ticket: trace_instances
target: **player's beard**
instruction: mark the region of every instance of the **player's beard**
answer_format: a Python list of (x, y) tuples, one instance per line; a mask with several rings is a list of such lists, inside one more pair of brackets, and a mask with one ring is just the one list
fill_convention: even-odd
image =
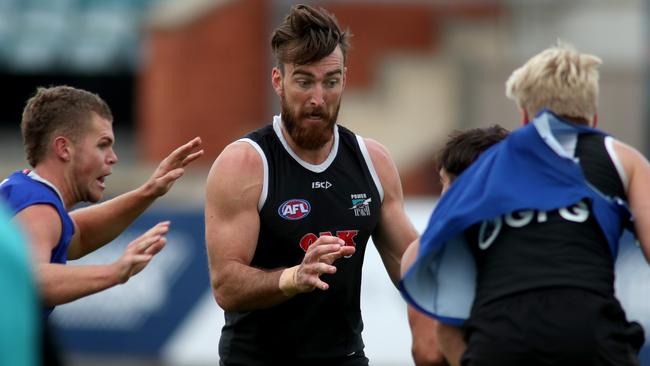
[[(281, 98), (282, 118), (285, 127), (292, 140), (301, 148), (307, 150), (316, 150), (323, 147), (326, 143), (330, 141), (333, 135), (334, 126), (338, 117), (340, 106), (340, 102), (336, 107), (334, 111), (331, 115), (322, 107), (301, 110), (294, 114), (289, 107), (284, 97)], [(317, 116), (321, 117), (324, 123), (316, 124), (312, 124), (305, 126), (300, 123), (302, 119), (310, 118), (310, 116)]]

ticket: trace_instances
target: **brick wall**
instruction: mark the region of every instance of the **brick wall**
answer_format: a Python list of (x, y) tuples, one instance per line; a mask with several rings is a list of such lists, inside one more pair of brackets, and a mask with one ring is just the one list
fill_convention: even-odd
[(241, 0), (231, 2), (215, 8), (189, 24), (171, 28), (153, 28), (148, 31), (147, 58), (138, 82), (137, 120), (140, 149), (144, 158), (149, 161), (156, 161), (162, 158), (174, 147), (197, 135), (203, 138), (206, 151), (203, 163), (210, 164), (225, 145), (269, 118), (266, 86), (270, 81), (268, 40), (268, 5), (266, 0)]

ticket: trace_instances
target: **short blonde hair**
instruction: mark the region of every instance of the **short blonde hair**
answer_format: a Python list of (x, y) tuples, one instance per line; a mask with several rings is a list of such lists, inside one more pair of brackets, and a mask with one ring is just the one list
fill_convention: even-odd
[(560, 42), (555, 46), (547, 49), (531, 58), (522, 66), (513, 72), (506, 83), (506, 96), (516, 102), (520, 108), (524, 109), (531, 118), (543, 108), (547, 108), (559, 115), (563, 116), (581, 118), (592, 121), (596, 113), (599, 90), (598, 82), (599, 78), (598, 66), (602, 63), (601, 59), (594, 55), (578, 53), (573, 47), (565, 43)]
[(98, 95), (81, 89), (63, 85), (45, 88), (39, 86), (35, 95), (28, 100), (22, 114), (21, 129), (27, 160), (33, 168), (46, 157), (48, 145), (55, 132), (60, 133), (70, 138), (74, 141), (87, 131), (93, 113), (112, 122), (113, 117), (109, 107)]

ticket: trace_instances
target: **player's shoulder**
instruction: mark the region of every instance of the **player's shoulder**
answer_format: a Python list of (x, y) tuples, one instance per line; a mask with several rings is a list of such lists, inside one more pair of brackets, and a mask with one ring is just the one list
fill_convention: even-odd
[(30, 171), (26, 169), (27, 170), (21, 171), (17, 171), (6, 177), (0, 181), (0, 187), (5, 186), (23, 184), (27, 183), (26, 174)]
[[(401, 192), (401, 184), (397, 167), (390, 154), (389, 150), (381, 143), (371, 138), (361, 138), (370, 157), (372, 166), (378, 177), (383, 191), (386, 196), (394, 197), (399, 192)], [(391, 194), (392, 192), (396, 194)]]
[(252, 181), (261, 180), (263, 176), (263, 163), (261, 153), (254, 145), (242, 140), (238, 140), (226, 146), (215, 160), (208, 175), (208, 185), (215, 181), (227, 184), (241, 185)]
[(615, 138), (611, 138), (611, 145), (614, 149), (619, 158), (625, 164), (635, 164), (643, 162), (647, 160), (642, 153), (632, 146)]
[(388, 149), (382, 144), (376, 140), (369, 138), (363, 137), (360, 139), (365, 146), (365, 148), (372, 159), (374, 165), (386, 165), (384, 164), (393, 165), (393, 160)]
[(226, 165), (235, 169), (240, 168), (244, 169), (251, 166), (254, 167), (261, 164), (261, 152), (256, 144), (252, 140), (242, 139), (233, 142), (226, 146), (216, 159), (215, 164), (220, 163), (218, 164)]
[(46, 232), (51, 232), (54, 238), (58, 238), (62, 230), (62, 218), (56, 208), (50, 204), (44, 203), (37, 203), (26, 206), (16, 213), (15, 217), (28, 232), (32, 232), (35, 225)]
[(268, 146), (271, 142), (275, 140), (275, 132), (272, 123), (250, 132), (243, 137), (230, 143), (225, 147), (214, 161), (213, 168), (216, 166), (225, 168), (234, 166), (236, 169), (238, 165), (243, 168), (251, 166), (254, 168), (261, 167), (263, 160), (263, 156), (266, 155), (264, 146)]
[(614, 155), (623, 168), (625, 174), (630, 180), (639, 172), (647, 172), (650, 166), (646, 157), (634, 147), (621, 141), (611, 138), (611, 146), (614, 151)]
[(45, 183), (37, 181), (27, 176), (26, 172), (19, 171), (4, 179), (0, 184), (0, 195), (16, 213), (17, 212), (27, 206), (34, 204), (47, 204), (56, 205), (61, 203), (61, 199), (52, 187), (48, 187)]

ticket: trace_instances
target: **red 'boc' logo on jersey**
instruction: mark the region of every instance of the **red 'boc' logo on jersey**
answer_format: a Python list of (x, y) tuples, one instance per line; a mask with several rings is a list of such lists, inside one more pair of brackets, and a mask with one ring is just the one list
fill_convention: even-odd
[(311, 209), (309, 202), (305, 200), (301, 199), (291, 199), (284, 202), (278, 209), (278, 214), (283, 218), (289, 220), (298, 220), (303, 218), (307, 216)]

